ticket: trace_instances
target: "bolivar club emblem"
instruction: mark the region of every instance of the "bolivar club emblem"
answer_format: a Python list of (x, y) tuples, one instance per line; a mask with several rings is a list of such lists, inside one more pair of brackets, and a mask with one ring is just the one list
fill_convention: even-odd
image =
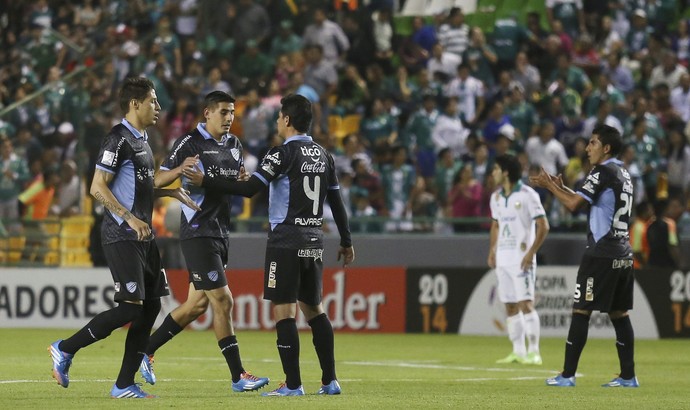
[(211, 271), (207, 273), (208, 277), (212, 282), (216, 282), (218, 279), (219, 273), (216, 271)]
[(127, 282), (126, 284), (126, 288), (129, 293), (133, 293), (136, 291), (137, 287), (137, 283), (135, 282)]
[(231, 154), (234, 160), (237, 161), (239, 160), (240, 154), (239, 150), (236, 148), (232, 148), (230, 151)]

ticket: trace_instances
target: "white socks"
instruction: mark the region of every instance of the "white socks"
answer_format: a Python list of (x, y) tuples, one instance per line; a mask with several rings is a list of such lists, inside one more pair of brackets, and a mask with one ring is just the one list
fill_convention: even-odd
[(524, 314), (524, 325), (525, 333), (529, 343), (529, 353), (539, 353), (540, 331), (540, 319), (535, 309), (528, 314)]
[(508, 317), (506, 321), (507, 325), (509, 338), (513, 344), (513, 353), (521, 357), (526, 357), (525, 330), (525, 321), (522, 312), (521, 312), (516, 315)]

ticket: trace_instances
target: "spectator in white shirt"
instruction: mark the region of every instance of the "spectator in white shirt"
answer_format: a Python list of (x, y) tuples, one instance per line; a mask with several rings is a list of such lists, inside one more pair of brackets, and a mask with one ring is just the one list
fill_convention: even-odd
[(467, 153), (467, 149), (466, 142), (469, 131), (463, 125), (458, 115), (458, 101), (457, 97), (450, 97), (446, 99), (442, 114), (438, 118), (432, 130), (432, 140), (434, 144), (435, 152), (438, 153), (445, 148), (450, 148), (454, 158), (458, 159)]
[(681, 117), (684, 122), (690, 121), (690, 74), (686, 73), (681, 75), (678, 86), (672, 89), (670, 99), (672, 105), (677, 114)]
[(432, 56), (427, 63), (428, 79), (432, 81), (439, 77), (438, 73), (439, 73), (443, 83), (456, 74), (457, 68), (461, 62), (461, 57), (449, 52), (445, 51), (441, 43), (436, 43), (432, 49)]
[(478, 79), (470, 75), (469, 66), (463, 63), (457, 69), (457, 76), (444, 87), (444, 95), (448, 97), (457, 97), (459, 103), (461, 118), (466, 122), (473, 125), (476, 121), (477, 114), (482, 112), (485, 102), (484, 95), (485, 91), (484, 84)]
[(604, 124), (616, 128), (623, 135), (623, 127), (620, 121), (615, 116), (611, 115), (611, 102), (606, 98), (601, 98), (596, 114), (586, 119), (583, 128), (582, 135), (590, 136), (597, 124)]
[(313, 24), (308, 25), (305, 30), (303, 36), (303, 45), (316, 44), (321, 44), (323, 51), (323, 56), (325, 60), (333, 62), (343, 56), (350, 46), (349, 40), (342, 29), (338, 24), (327, 19), (324, 8), (316, 8), (313, 13)]
[(554, 139), (555, 129), (554, 124), (547, 120), (541, 127), (540, 131), (538, 136), (533, 136), (528, 139), (525, 147), (525, 151), (531, 164), (535, 164), (543, 167), (545, 171), (552, 175), (557, 175), (569, 162), (564, 146), (558, 140)]
[(664, 83), (668, 85), (669, 89), (673, 89), (679, 84), (680, 78), (683, 74), (687, 74), (687, 69), (681, 65), (677, 63), (677, 58), (674, 52), (670, 50), (663, 51), (663, 60), (661, 64), (655, 67), (652, 71), (649, 82), (649, 87), (653, 88), (660, 83)]

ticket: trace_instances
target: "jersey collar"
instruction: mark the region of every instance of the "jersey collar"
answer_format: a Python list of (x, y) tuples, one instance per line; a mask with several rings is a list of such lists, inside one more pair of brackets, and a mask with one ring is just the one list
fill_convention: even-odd
[(623, 162), (617, 159), (612, 157), (605, 161), (601, 163), (601, 165), (605, 165), (612, 162), (617, 165), (623, 166)]
[(120, 122), (133, 134), (135, 138), (143, 138), (145, 142), (146, 140), (147, 142), (148, 136), (145, 130), (143, 134), (133, 127), (131, 123), (129, 122), (124, 118)]
[[(206, 123), (198, 123), (197, 128), (197, 129), (204, 138), (204, 139), (208, 140), (210, 139), (215, 140), (215, 139), (206, 129)], [(229, 136), (228, 134), (224, 134), (221, 138), (221, 140), (216, 142), (221, 143), (225, 143)]]
[(299, 134), (291, 137), (285, 140), (283, 144), (284, 145), (290, 142), (295, 141), (306, 141), (311, 142), (313, 138), (305, 134)]
[(504, 197), (508, 197), (511, 194), (520, 190), (521, 189), (523, 184), (521, 180), (519, 180), (513, 185), (512, 190), (510, 193), (506, 194), (505, 190), (501, 186), (501, 193)]

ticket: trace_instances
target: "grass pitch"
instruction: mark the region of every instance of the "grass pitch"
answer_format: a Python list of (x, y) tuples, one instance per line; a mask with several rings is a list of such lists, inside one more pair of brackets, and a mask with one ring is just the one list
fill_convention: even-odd
[[(641, 387), (637, 389), (601, 388), (601, 384), (613, 378), (619, 369), (614, 340), (589, 339), (581, 360), (576, 388), (553, 388), (544, 385), (544, 380), (562, 368), (564, 339), (542, 339), (543, 366), (499, 365), (493, 363), (510, 352), (508, 338), (447, 335), (351, 334), (336, 333), (337, 374), (343, 389), (343, 395), (326, 397), (314, 395), (320, 384), (320, 372), (309, 333), (301, 333), (301, 368), (306, 397), (261, 397), (257, 392), (231, 393), (229, 373), (212, 332), (184, 331), (157, 352), (155, 367), (158, 381), (155, 386), (144, 385), (144, 390), (160, 397), (150, 400), (113, 400), (108, 395), (119, 369), (126, 332), (119, 329), (108, 338), (80, 351), (75, 357), (70, 373), (71, 381), (68, 390), (58, 386), (51, 377), (51, 361), (46, 349), (50, 342), (71, 335), (72, 330), (1, 329), (0, 334), (0, 408), (65, 409), (155, 408), (204, 409), (228, 408), (265, 409), (319, 409), (496, 408), (592, 409), (596, 408), (641, 409), (687, 409), (689, 405), (690, 343), (686, 340), (636, 341), (636, 365)], [(238, 338), (245, 368), (257, 375), (271, 377), (270, 389), (275, 388), (284, 378), (275, 345), (275, 334), (271, 332), (239, 332)]]

